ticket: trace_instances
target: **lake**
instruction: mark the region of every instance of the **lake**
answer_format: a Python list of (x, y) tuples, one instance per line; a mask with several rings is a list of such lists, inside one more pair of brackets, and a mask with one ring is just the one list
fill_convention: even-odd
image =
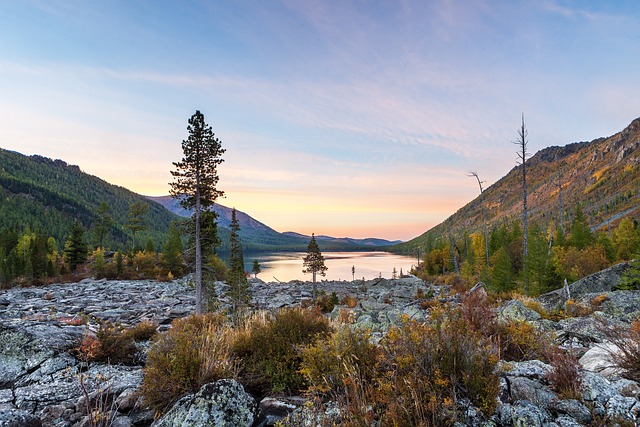
[[(325, 264), (328, 268), (324, 277), (318, 275), (317, 280), (352, 280), (352, 267), (355, 267), (355, 279), (362, 279), (363, 277), (367, 280), (379, 277), (391, 278), (395, 267), (398, 276), (401, 270), (406, 273), (416, 264), (417, 258), (378, 251), (376, 252), (323, 252)], [(260, 264), (262, 271), (257, 277), (267, 282), (271, 281), (312, 280), (312, 274), (302, 274), (303, 264), (303, 258), (307, 252), (264, 252), (262, 253), (245, 253), (244, 258), (246, 271), (251, 272), (253, 260), (257, 259)]]

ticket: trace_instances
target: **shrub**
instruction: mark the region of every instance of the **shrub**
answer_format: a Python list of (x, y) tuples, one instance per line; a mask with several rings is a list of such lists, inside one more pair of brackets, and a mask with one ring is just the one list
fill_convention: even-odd
[(582, 380), (577, 357), (570, 351), (565, 351), (553, 345), (547, 353), (547, 358), (553, 369), (547, 373), (546, 378), (549, 382), (553, 390), (557, 392), (562, 399), (580, 399), (582, 396), (581, 390), (582, 386)]
[(241, 360), (242, 368), (240, 375), (241, 382), (249, 390), (260, 395), (264, 395), (273, 392), (290, 392), (303, 390), (305, 386), (304, 378), (300, 372), (301, 357), (296, 350), (297, 346), (312, 343), (320, 335), (327, 334), (330, 330), (328, 322), (324, 317), (312, 311), (298, 308), (285, 308), (270, 316), (266, 315), (250, 317), (236, 333), (233, 345), (233, 353)]
[(582, 317), (587, 316), (593, 313), (593, 309), (583, 304), (572, 299), (568, 299), (565, 304), (565, 316), (570, 317)]
[(92, 361), (103, 362), (113, 364), (123, 364), (127, 365), (134, 364), (137, 352), (134, 340), (124, 334), (125, 328), (121, 325), (106, 321), (100, 323), (99, 328), (94, 337), (90, 332), (86, 331), (83, 336), (81, 344), (79, 348), (81, 354), (78, 358), (87, 362)]
[(328, 295), (325, 293), (320, 294), (316, 301), (316, 307), (323, 313), (330, 313), (339, 302), (338, 296), (335, 291)]
[(438, 426), (453, 423), (460, 415), (457, 406), (460, 398), (467, 398), (487, 415), (495, 410), (499, 388), (499, 377), (495, 369), (498, 359), (495, 349), (490, 342), (470, 326), (460, 310), (440, 307), (432, 311), (431, 321), (425, 324), (406, 320), (398, 327), (392, 328), (381, 342), (382, 354), (381, 376), (379, 386), (385, 405), (382, 416), (384, 425), (409, 425)]
[(341, 301), (341, 305), (345, 305), (349, 308), (355, 308), (358, 302), (357, 297), (353, 295), (345, 295)]
[(511, 321), (507, 323), (496, 323), (496, 331), (493, 337), (495, 341), (499, 344), (501, 358), (508, 361), (522, 361), (534, 359), (539, 359), (546, 360), (546, 349), (552, 344), (552, 340), (550, 336), (544, 332), (537, 329), (531, 324), (525, 321)]
[(599, 309), (602, 304), (603, 303), (609, 299), (609, 296), (605, 293), (596, 296), (591, 299), (590, 303), (593, 309), (595, 310)]
[(125, 336), (130, 338), (136, 342), (147, 341), (151, 339), (157, 333), (157, 329), (158, 325), (154, 322), (149, 320), (144, 320), (137, 325), (126, 330), (123, 333)]
[(636, 319), (629, 327), (602, 322), (600, 328), (604, 332), (606, 339), (615, 345), (618, 349), (617, 351), (613, 350), (610, 353), (610, 360), (623, 371), (623, 376), (636, 382), (640, 382), (640, 319)]
[(230, 328), (221, 316), (206, 315), (200, 316), (194, 315), (186, 318), (175, 320), (168, 331), (157, 335), (152, 342), (148, 355), (140, 391), (146, 403), (159, 414), (170, 408), (179, 398), (188, 393), (197, 391), (203, 384), (223, 378), (235, 377), (236, 367), (230, 352)]
[(378, 349), (371, 341), (370, 331), (358, 329), (354, 330), (347, 326), (343, 325), (336, 331), (327, 336), (320, 338), (314, 343), (303, 347), (299, 350), (302, 360), (300, 372), (304, 375), (309, 385), (309, 390), (313, 393), (322, 395), (332, 393), (333, 397), (341, 395), (346, 391), (349, 383), (349, 377), (355, 374), (359, 380), (369, 382), (373, 380), (375, 372)]

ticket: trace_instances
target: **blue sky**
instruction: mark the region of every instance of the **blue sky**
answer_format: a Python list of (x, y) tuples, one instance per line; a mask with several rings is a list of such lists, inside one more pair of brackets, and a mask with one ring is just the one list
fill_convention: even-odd
[(219, 186), (227, 195), (219, 203), (240, 209), (278, 230), (357, 237), (412, 238), (434, 226), (478, 195), (477, 183), (466, 173), (475, 169), (488, 187), (516, 165), (515, 140), (522, 112), (529, 131), (529, 151), (612, 135), (640, 115), (640, 4), (636, 1), (287, 1), (79, 1), (0, 0), (0, 147), (64, 160), (113, 183), (147, 195), (167, 195), (173, 161), (179, 161), (188, 118), (199, 108), (226, 148)]

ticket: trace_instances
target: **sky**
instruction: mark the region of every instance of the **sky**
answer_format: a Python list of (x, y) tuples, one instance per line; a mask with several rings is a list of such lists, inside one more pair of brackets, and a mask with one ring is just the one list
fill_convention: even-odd
[(218, 186), (226, 195), (217, 202), (245, 212), (278, 231), (408, 240), (436, 225), (479, 195), (478, 182), (467, 173), (475, 170), (487, 188), (509, 172), (518, 161), (514, 141), (524, 113), (530, 155), (543, 148), (612, 135), (640, 116), (640, 5), (639, 1), (482, 0), (350, 1), (341, 0), (169, 1), (155, 0), (0, 0), (0, 148), (61, 159), (107, 181), (145, 195), (167, 195), (174, 163), (181, 160), (188, 118), (199, 109), (225, 148)]

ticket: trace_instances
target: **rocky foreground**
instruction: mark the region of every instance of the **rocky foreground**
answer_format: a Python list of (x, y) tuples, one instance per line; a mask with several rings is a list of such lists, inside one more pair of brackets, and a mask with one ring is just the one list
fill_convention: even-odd
[[(234, 380), (222, 380), (203, 387), (197, 394), (185, 397), (163, 418), (155, 421), (152, 413), (141, 406), (136, 391), (142, 381), (142, 367), (93, 364), (87, 366), (72, 356), (71, 349), (77, 347), (86, 329), (96, 330), (98, 322), (106, 320), (132, 326), (149, 319), (165, 330), (173, 319), (185, 316), (194, 311), (193, 291), (185, 279), (167, 283), (148, 281), (112, 281), (88, 279), (76, 284), (59, 284), (37, 288), (18, 288), (0, 292), (0, 426), (51, 426), (68, 427), (100, 425), (98, 420), (87, 415), (94, 408), (116, 412), (110, 426), (167, 426), (230, 425), (261, 426), (270, 425), (290, 413), (293, 425), (316, 425), (320, 421), (299, 402), (268, 399), (258, 403)], [(502, 364), (502, 392), (498, 409), (490, 420), (483, 422), (470, 406), (467, 425), (564, 427), (595, 424), (596, 419), (614, 419), (637, 426), (640, 388), (637, 383), (620, 377), (609, 361), (608, 345), (597, 323), (597, 316), (625, 323), (640, 316), (640, 291), (612, 291), (626, 265), (622, 264), (572, 284), (569, 289), (544, 295), (539, 300), (548, 310), (563, 305), (568, 296), (587, 306), (598, 296), (599, 305), (593, 314), (556, 321), (546, 320), (517, 300), (508, 301), (499, 308), (499, 318), (529, 321), (537, 327), (554, 333), (561, 343), (578, 352), (583, 370), (583, 400), (563, 400), (551, 390), (545, 378), (551, 367), (539, 361)], [(418, 294), (455, 302), (459, 297), (451, 296), (448, 287), (429, 285), (414, 277), (395, 280), (378, 279), (364, 282), (323, 282), (318, 288), (342, 296), (356, 296), (356, 307), (336, 307), (331, 316), (348, 316), (350, 323), (369, 327), (378, 338), (404, 315), (418, 320), (424, 318), (425, 312), (416, 298)], [(311, 284), (307, 282), (272, 283), (252, 280), (255, 308), (271, 309), (298, 305), (311, 298)], [(217, 295), (224, 295), (226, 284), (217, 283)], [(141, 344), (140, 353), (144, 359), (145, 347)], [(114, 398), (101, 400), (107, 394)], [(331, 418), (331, 410), (323, 416)]]

